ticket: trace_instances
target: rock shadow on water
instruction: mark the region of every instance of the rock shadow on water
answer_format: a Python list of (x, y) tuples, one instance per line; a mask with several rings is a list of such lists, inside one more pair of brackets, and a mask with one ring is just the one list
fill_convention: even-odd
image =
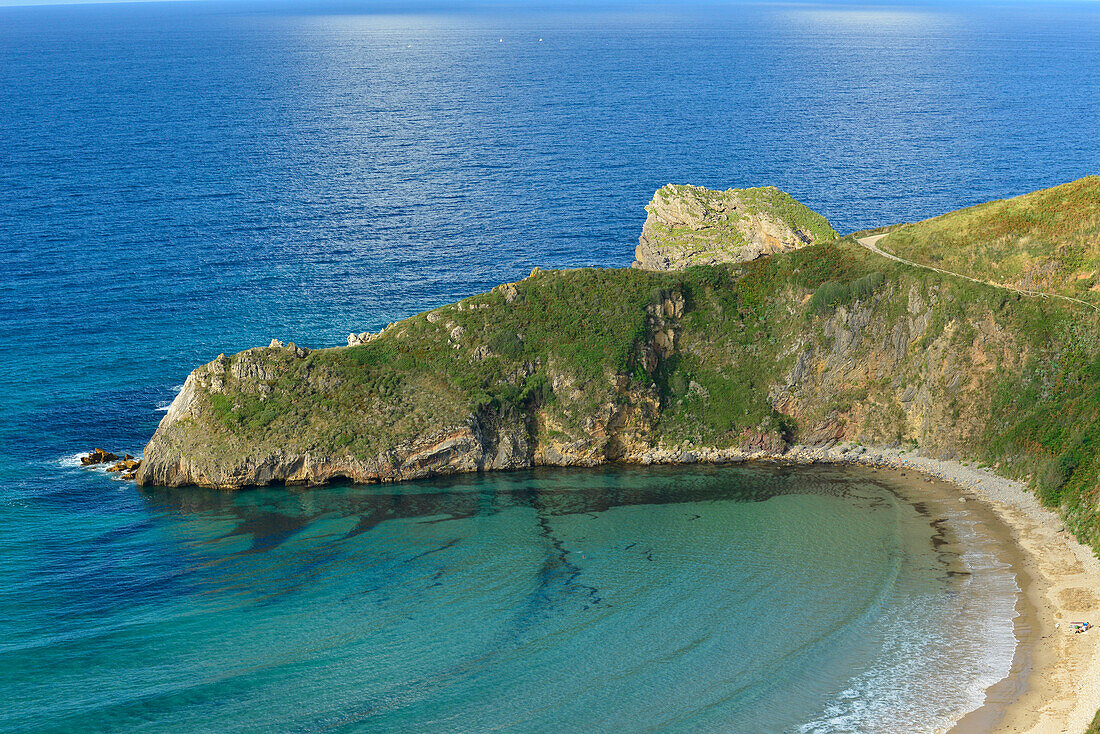
[[(343, 521), (336, 524), (349, 529), (311, 535), (309, 544), (294, 553), (279, 584), (285, 594), (296, 589), (325, 564), (350, 551), (348, 543), (389, 521), (442, 524), (522, 509), (533, 513), (535, 530), (547, 548), (525, 613), (534, 619), (568, 595), (579, 594), (587, 607), (601, 604), (600, 591), (580, 583), (581, 571), (554, 530), (553, 517), (586, 516), (595, 523), (608, 511), (623, 507), (718, 502), (763, 502), (778, 497), (796, 495), (826, 495), (840, 497), (872, 510), (886, 503), (880, 492), (864, 489), (888, 487), (866, 470), (828, 466), (794, 467), (762, 464), (745, 466), (603, 467), (592, 469), (554, 468), (458, 476), (384, 485), (328, 485), (324, 487), (261, 487), (230, 492), (193, 487), (140, 489), (141, 496), (153, 512), (192, 520), (208, 518), (211, 523), (189, 523), (196, 536), (187, 542), (193, 552), (220, 547), (225, 540), (245, 539), (247, 548), (215, 555), (205, 566), (231, 566), (244, 557), (271, 553), (318, 522)], [(944, 531), (933, 526), (933, 538), (948, 576), (959, 568), (957, 555), (945, 548)], [(402, 558), (406, 564), (446, 550), (462, 542), (457, 537)], [(641, 556), (652, 562), (652, 554), (642, 549)], [(695, 520), (699, 514), (687, 511), (684, 517)], [(226, 567), (221, 573), (228, 578), (232, 572)]]
[(397, 484), (371, 485), (334, 484), (316, 488), (271, 486), (229, 491), (192, 487), (144, 487), (139, 491), (154, 512), (176, 515), (209, 515), (237, 522), (231, 533), (251, 536), (255, 548), (271, 548), (320, 518), (355, 517), (358, 523), (343, 536), (351, 538), (370, 531), (385, 521), (404, 520), (438, 523), (489, 515), (519, 507), (533, 508), (548, 516), (589, 514), (594, 517), (617, 507), (722, 501), (760, 502), (784, 495), (825, 494), (841, 497), (855, 497), (850, 473), (833, 467), (792, 467), (761, 465), (730, 467), (600, 467), (592, 469), (553, 468), (426, 479)]

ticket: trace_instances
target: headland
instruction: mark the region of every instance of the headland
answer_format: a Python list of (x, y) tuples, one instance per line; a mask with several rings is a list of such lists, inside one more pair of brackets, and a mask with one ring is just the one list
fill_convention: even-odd
[(235, 488), (253, 485), (398, 481), (453, 473), (620, 462), (640, 465), (759, 460), (851, 462), (919, 470), (958, 484), (961, 498), (986, 504), (1009, 529), (1022, 554), (1020, 578), (1038, 623), (1021, 634), (1023, 690), (1009, 682), (990, 692), (989, 705), (960, 723), (958, 731), (1083, 731), (1100, 704), (1097, 634), (1072, 635), (1065, 625), (1099, 610), (1100, 570), (1089, 548), (1100, 548), (1100, 269), (1100, 177), (921, 222), (838, 236), (823, 218), (774, 188), (714, 192), (691, 186), (664, 186), (649, 205), (633, 268), (533, 271), (529, 277), (348, 339), (348, 347), (312, 350), (280, 342), (218, 358), (192, 372), (155, 433), (135, 473), (138, 484)]

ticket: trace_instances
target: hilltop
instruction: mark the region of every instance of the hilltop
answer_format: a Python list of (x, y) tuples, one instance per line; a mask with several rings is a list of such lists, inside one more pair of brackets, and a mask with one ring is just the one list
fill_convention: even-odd
[(878, 243), (881, 248), (906, 259), (1025, 290), (1044, 292), (1085, 299), (1100, 304), (1100, 176), (1091, 176), (1072, 182), (1009, 199), (989, 202), (895, 229)]

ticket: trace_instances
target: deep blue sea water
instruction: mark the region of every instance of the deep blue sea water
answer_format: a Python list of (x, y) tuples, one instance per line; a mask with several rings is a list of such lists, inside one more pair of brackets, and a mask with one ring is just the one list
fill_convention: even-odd
[[(667, 593), (690, 593), (659, 576), (619, 575), (627, 536), (657, 520), (631, 517), (590, 550), (598, 558), (583, 584), (610, 596), (639, 588), (598, 638), (561, 636), (554, 595), (583, 606), (571, 580), (557, 582), (536, 506), (466, 517), (453, 537), (383, 521), (345, 539), (372, 490), (248, 493), (231, 498), (205, 493), (147, 493), (71, 467), (71, 455), (95, 445), (138, 453), (189, 370), (211, 358), (279, 338), (315, 347), (524, 275), (534, 266), (628, 265), (651, 193), (668, 181), (720, 187), (775, 184), (826, 215), (840, 232), (924, 217), (988, 199), (1022, 193), (1100, 171), (1100, 9), (1090, 3), (865, 7), (821, 5), (610, 6), (562, 11), (429, 9), (414, 13), (346, 4), (200, 3), (0, 8), (0, 686), (6, 729), (263, 730), (414, 728), (430, 714), (440, 730), (476, 729), (479, 721), (522, 730), (575, 729), (580, 718), (503, 718), (510, 709), (484, 693), (505, 677), (545, 676), (582, 654), (614, 656), (634, 643), (607, 637), (613, 626), (641, 626)], [(455, 539), (457, 557), (437, 562), (455, 574), (487, 547), (497, 553), (515, 537), (515, 553), (467, 570), (482, 584), (499, 583), (492, 600), (431, 595), (411, 612), (421, 568), (409, 558)], [(732, 542), (747, 509), (777, 505), (734, 501), (745, 476), (713, 479), (732, 493), (707, 513), (711, 535), (690, 539), (702, 549)], [(646, 703), (673, 710), (699, 665), (681, 667), (636, 669), (628, 684), (657, 691)], [(444, 627), (401, 627), (427, 613), (485, 620), (494, 643)], [(547, 494), (606, 491), (600, 478), (551, 477)], [(741, 708), (719, 706), (679, 727), (722, 731)], [(901, 659), (882, 648), (846, 665), (854, 678)], [(503, 663), (489, 653), (538, 638), (539, 654)], [(544, 696), (587, 700), (561, 678), (545, 685)], [(387, 638), (345, 630), (350, 618), (391, 630)], [(697, 639), (723, 640), (722, 618), (707, 617)], [(808, 710), (772, 711), (779, 731)], [(430, 688), (442, 669), (467, 687)], [(707, 571), (719, 579), (741, 579), (733, 562)], [(485, 478), (460, 491), (489, 494), (499, 480)], [(664, 499), (642, 504), (657, 516), (674, 510)], [(592, 728), (624, 726), (609, 709)], [(485, 654), (489, 671), (462, 677)], [(533, 689), (519, 687), (508, 701), (531, 700)], [(700, 595), (688, 607), (713, 606), (716, 598)], [(494, 610), (521, 627), (495, 626)], [(514, 605), (535, 593), (530, 615)], [(496, 701), (483, 711), (455, 702)], [(383, 672), (376, 688), (353, 686)], [(721, 680), (706, 689), (721, 699)]]

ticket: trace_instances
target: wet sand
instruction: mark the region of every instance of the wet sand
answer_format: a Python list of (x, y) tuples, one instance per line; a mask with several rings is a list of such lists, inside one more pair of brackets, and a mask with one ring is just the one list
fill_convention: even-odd
[(1018, 643), (1011, 674), (986, 692), (986, 704), (962, 718), (951, 730), (951, 734), (974, 734), (978, 732), (1046, 734), (1074, 734), (1085, 731), (1100, 706), (1100, 627), (1085, 634), (1072, 634), (1067, 625), (1080, 620), (1100, 624), (1100, 561), (1067, 530), (1058, 515), (1042, 507), (1021, 483), (998, 476), (990, 471), (958, 462), (932, 459), (902, 450), (840, 445), (828, 450), (796, 447), (782, 458), (799, 464), (812, 462), (867, 465), (882, 469), (920, 472), (924, 482), (946, 483), (946, 489), (971, 506), (966, 509), (996, 519), (989, 529), (1005, 533), (1006, 546), (1024, 596), (1017, 605), (1016, 632)]

